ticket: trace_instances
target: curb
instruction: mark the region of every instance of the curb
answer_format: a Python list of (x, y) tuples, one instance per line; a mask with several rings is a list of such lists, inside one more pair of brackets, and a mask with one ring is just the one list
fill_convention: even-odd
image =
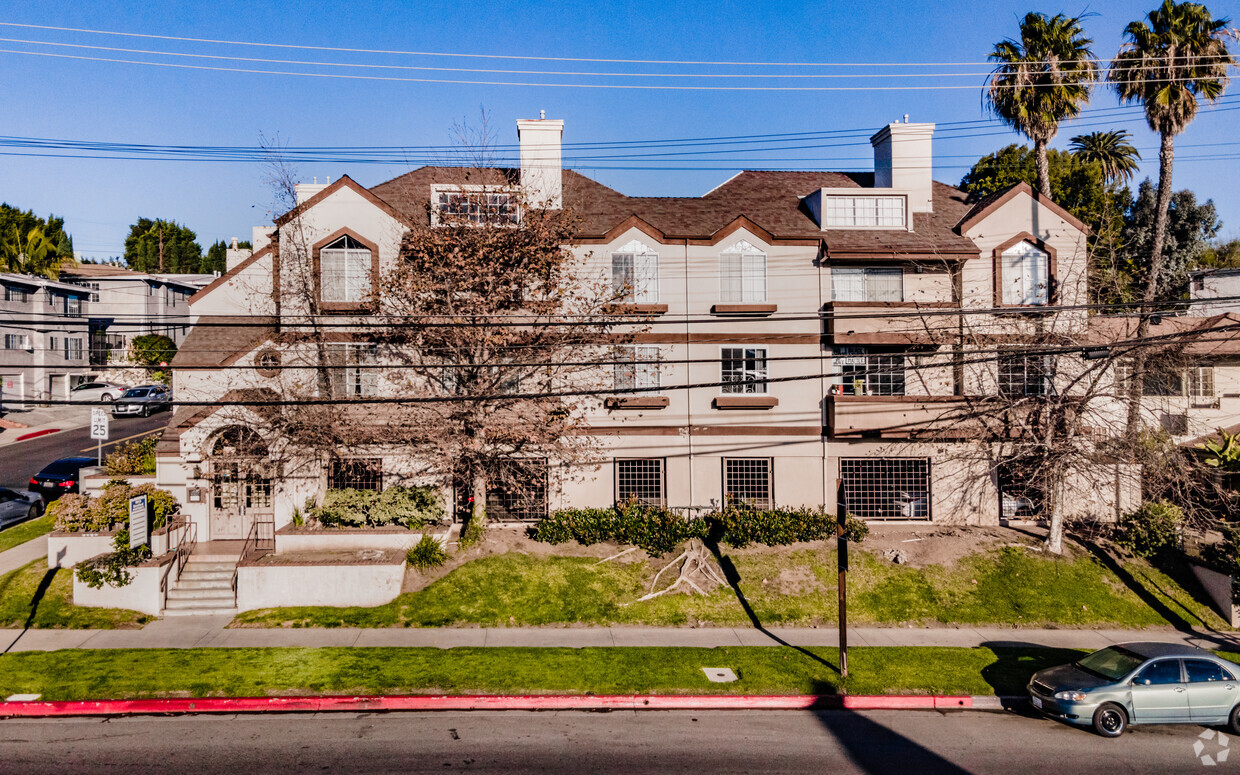
[(55, 433), (60, 431), (60, 428), (50, 428), (27, 433), (16, 437), (13, 441), (13, 443), (24, 441)]
[(31, 718), (162, 714), (309, 712), (441, 711), (506, 710), (536, 711), (675, 710), (839, 710), (919, 709), (926, 710), (963, 709), (975, 707), (972, 696), (884, 695), (763, 695), (755, 696), (693, 695), (538, 695), (522, 696), (478, 695), (426, 696), (347, 696), (118, 700), (48, 702), (32, 701), (0, 702), (0, 718)]

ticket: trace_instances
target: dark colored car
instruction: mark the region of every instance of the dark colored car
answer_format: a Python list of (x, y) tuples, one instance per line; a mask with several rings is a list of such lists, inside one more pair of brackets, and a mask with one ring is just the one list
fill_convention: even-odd
[(1232, 732), (1240, 735), (1240, 667), (1207, 651), (1183, 644), (1140, 642), (1110, 646), (1070, 664), (1039, 671), (1031, 679), (1028, 690), (1032, 706), (1046, 715), (1075, 725), (1090, 726), (1103, 737), (1119, 737), (1130, 724), (1160, 724), (1181, 723), (1228, 726)]
[(126, 390), (113, 404), (111, 412), (114, 417), (130, 415), (140, 415), (145, 417), (155, 412), (171, 408), (172, 392), (166, 385), (143, 385)]
[(31, 491), (0, 488), (0, 528), (19, 522), (37, 517), (43, 512), (44, 506), (43, 498), (37, 493)]
[(79, 492), (79, 473), (82, 468), (96, 465), (96, 458), (88, 457), (72, 457), (58, 460), (46, 466), (29, 481), (31, 490), (40, 494), (47, 501), (53, 500), (64, 494)]

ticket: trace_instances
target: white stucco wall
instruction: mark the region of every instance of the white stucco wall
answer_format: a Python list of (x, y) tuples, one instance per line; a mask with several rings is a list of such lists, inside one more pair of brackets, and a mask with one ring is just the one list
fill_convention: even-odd
[(237, 604), (240, 611), (289, 606), (378, 606), (389, 602), (399, 594), (404, 574), (404, 562), (396, 564), (370, 565), (243, 565), (238, 568)]
[(170, 558), (166, 563), (160, 566), (147, 566), (129, 569), (132, 579), (131, 583), (122, 587), (113, 587), (106, 584), (98, 589), (93, 589), (74, 577), (73, 586), (73, 603), (78, 606), (128, 609), (154, 616), (160, 616), (162, 599), (160, 592), (161, 581), (165, 573), (169, 572)]

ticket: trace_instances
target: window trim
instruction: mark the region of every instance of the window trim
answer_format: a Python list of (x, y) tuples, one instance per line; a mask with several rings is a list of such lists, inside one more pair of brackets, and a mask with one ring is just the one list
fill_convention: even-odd
[(322, 296), (321, 251), (335, 241), (347, 236), (362, 244), (371, 254), (371, 287), (372, 293), (377, 289), (380, 270), (379, 249), (376, 243), (368, 239), (346, 226), (317, 241), (312, 247), (312, 269), (315, 300), (321, 312), (353, 312), (366, 310), (369, 306), (370, 300), (355, 302), (324, 301)]
[[(907, 231), (912, 230), (910, 223), (909, 200), (908, 193), (827, 193), (823, 190), (821, 198), (821, 231), (834, 230)], [(842, 199), (861, 200), (872, 200), (877, 201), (887, 199), (901, 201), (901, 220), (899, 226), (886, 224), (864, 225), (853, 224), (831, 223), (829, 215), (829, 203), (832, 199), (837, 201)], [(876, 207), (876, 221), (878, 216)]]
[[(627, 256), (633, 259), (632, 273), (635, 279), (634, 288), (622, 299), (617, 299), (615, 304), (651, 306), (661, 304), (661, 289), (660, 256), (659, 252), (640, 240), (634, 239), (610, 253), (610, 268), (612, 289), (613, 295), (618, 293), (615, 284), (615, 263), (618, 256)], [(638, 273), (637, 258), (653, 259), (653, 281), (651, 287), (647, 287), (647, 298), (639, 298), (636, 288)]]
[[(720, 382), (719, 391), (719, 396), (765, 396), (770, 394), (770, 348), (770, 344), (720, 344), (719, 349)], [(761, 382), (761, 391), (748, 392), (744, 391), (736, 392), (726, 392), (726, 384), (745, 384), (743, 383), (725, 383), (724, 376), (724, 368), (725, 358), (722, 353), (726, 349), (762, 349), (764, 353), (762, 359), (766, 371)]]
[[(1057, 275), (1057, 251), (1047, 243), (1028, 232), (1021, 232), (998, 245), (992, 250), (993, 272), (993, 304), (995, 308), (1036, 310), (1059, 303)], [(1016, 305), (1003, 303), (1003, 293), (1005, 286), (1002, 274), (1003, 252), (1023, 242), (1029, 242), (1036, 248), (1047, 254), (1047, 304), (1029, 305)]]
[[(429, 211), (431, 227), (436, 228), (452, 225), (461, 225), (473, 227), (491, 226), (516, 227), (523, 222), (523, 209), (521, 205), (519, 187), (510, 185), (460, 184), (443, 183), (431, 185), (430, 206)], [(509, 197), (509, 204), (515, 208), (514, 220), (510, 222), (475, 222), (468, 219), (444, 222), (440, 222), (438, 198), (444, 194), (481, 195), (502, 194)]]
[[(770, 304), (769, 269), (769, 254), (764, 250), (744, 239), (740, 239), (718, 253), (717, 263), (719, 279), (719, 302), (715, 307), (765, 307)], [(745, 299), (744, 257), (748, 255), (762, 256), (762, 297), (758, 299)], [(725, 274), (723, 265), (725, 257), (736, 256), (739, 261), (739, 298), (733, 299), (725, 298)]]

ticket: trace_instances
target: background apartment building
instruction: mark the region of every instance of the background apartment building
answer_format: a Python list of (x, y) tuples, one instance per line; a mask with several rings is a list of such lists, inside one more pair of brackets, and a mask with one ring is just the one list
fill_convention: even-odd
[(67, 399), (71, 388), (87, 375), (89, 363), (88, 293), (76, 285), (44, 278), (0, 272), (3, 295), (0, 299), (0, 334), (3, 338), (3, 364), (0, 368), (0, 401), (7, 403), (34, 401), (48, 398)]

